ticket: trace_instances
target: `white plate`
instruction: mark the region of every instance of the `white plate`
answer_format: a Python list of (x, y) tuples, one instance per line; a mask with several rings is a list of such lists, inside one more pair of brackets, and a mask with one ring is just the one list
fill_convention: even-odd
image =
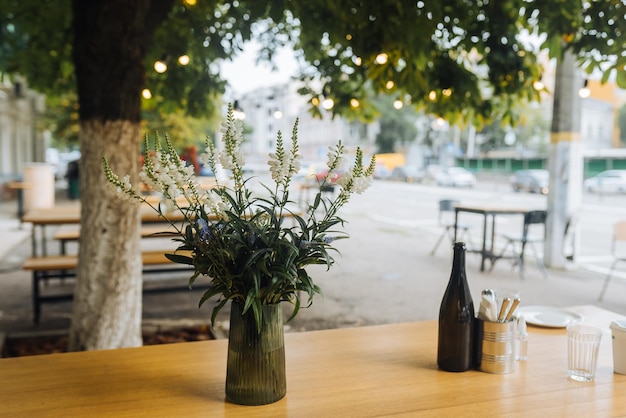
[(581, 316), (575, 313), (558, 308), (546, 306), (530, 306), (526, 307), (520, 307), (518, 310), (518, 316), (523, 316), (528, 324), (542, 327), (559, 328), (564, 328), (571, 324), (579, 322), (583, 319)]

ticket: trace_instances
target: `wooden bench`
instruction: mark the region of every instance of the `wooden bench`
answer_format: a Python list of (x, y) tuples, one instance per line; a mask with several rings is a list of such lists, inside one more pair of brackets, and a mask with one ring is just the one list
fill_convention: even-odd
[[(178, 235), (172, 227), (160, 225), (150, 225), (141, 227), (140, 234), (140, 238), (162, 238), (173, 237)], [(66, 254), (67, 243), (77, 241), (80, 239), (80, 229), (63, 229), (56, 232), (53, 237), (54, 240), (59, 241), (60, 245), (60, 254)]]
[[(62, 255), (31, 257), (25, 260), (22, 266), (24, 270), (32, 272), (32, 294), (34, 317), (34, 323), (39, 324), (42, 303), (69, 300), (73, 299), (73, 294), (53, 294), (43, 295), (41, 289), (42, 282), (46, 282), (50, 279), (58, 278), (62, 279), (76, 276), (75, 272), (78, 262), (77, 255)], [(147, 251), (142, 253), (143, 273), (164, 273), (193, 271), (193, 267), (172, 262), (165, 255), (165, 251)], [(186, 285), (144, 288), (144, 293), (157, 293), (186, 290), (190, 288)], [(202, 288), (202, 286), (194, 286), (194, 288)]]

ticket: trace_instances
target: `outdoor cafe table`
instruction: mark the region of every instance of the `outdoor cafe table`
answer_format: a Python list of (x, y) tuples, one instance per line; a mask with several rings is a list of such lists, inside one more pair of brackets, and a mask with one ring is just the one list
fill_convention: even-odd
[[(45, 256), (47, 252), (46, 247), (46, 226), (55, 225), (59, 225), (80, 224), (80, 214), (81, 210), (79, 204), (73, 204), (69, 205), (61, 205), (50, 208), (43, 208), (33, 209), (27, 212), (22, 219), (22, 223), (31, 223), (33, 226), (31, 237), (32, 252), (33, 256), (37, 256), (39, 251), (38, 247), (41, 249), (41, 255)], [(142, 223), (163, 223), (167, 221), (150, 207), (143, 205), (140, 210), (141, 220)], [(167, 214), (168, 220), (176, 222), (184, 219), (182, 212), (172, 212)], [(37, 231), (38, 227), (40, 229), (39, 238), (40, 244), (38, 245)]]
[(427, 321), (285, 334), (288, 395), (277, 403), (255, 407), (238, 406), (225, 401), (224, 390), (226, 368), (227, 340), (182, 343), (135, 348), (0, 359), (0, 415), (25, 417), (64, 416), (162, 416), (321, 417), (418, 416), (423, 417), (462, 416), (553, 417), (578, 416), (597, 417), (626, 415), (626, 375), (613, 374), (609, 327), (611, 320), (625, 317), (591, 306), (570, 308), (583, 316), (583, 322), (602, 327), (604, 332), (595, 381), (590, 383), (575, 382), (567, 377), (567, 342), (565, 329), (529, 328), (528, 361), (519, 362), (516, 372), (500, 375), (474, 371), (451, 373), (438, 370), (436, 363), (437, 337), (437, 321)]
[[(489, 205), (465, 205), (457, 204), (455, 208), (454, 239), (456, 243), (459, 214), (462, 212), (478, 214), (483, 216), (483, 222), (482, 245), (481, 249), (477, 251), (481, 254), (481, 264), (480, 271), (484, 271), (485, 267), (485, 262), (488, 258), (493, 264), (498, 257), (494, 251), (495, 229), (495, 220), (497, 215), (523, 215), (527, 213), (528, 209), (514, 207), (510, 207)], [(490, 242), (489, 247), (487, 238), (490, 235)], [(490, 234), (488, 232), (490, 229)]]

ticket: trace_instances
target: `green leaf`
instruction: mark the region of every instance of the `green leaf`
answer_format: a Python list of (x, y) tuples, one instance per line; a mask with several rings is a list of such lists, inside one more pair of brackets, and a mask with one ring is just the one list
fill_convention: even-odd
[(166, 253), (165, 256), (168, 259), (173, 262), (180, 264), (190, 265), (194, 265), (193, 260), (191, 257), (178, 254), (174, 254)]

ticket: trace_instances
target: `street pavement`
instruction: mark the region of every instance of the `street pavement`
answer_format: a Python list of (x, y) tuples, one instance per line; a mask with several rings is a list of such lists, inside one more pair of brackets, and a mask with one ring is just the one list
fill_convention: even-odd
[[(317, 296), (309, 308), (302, 309), (296, 318), (288, 324), (288, 332), (436, 319), (440, 302), (450, 275), (452, 251), (451, 241), (443, 241), (435, 255), (429, 254), (441, 231), (437, 225), (436, 208), (428, 219), (390, 219), (384, 215), (384, 202), (363, 196), (355, 196), (341, 214), (347, 221), (346, 230), (351, 238), (335, 242), (341, 254), (335, 266), (327, 272), (322, 266), (312, 266), (310, 273), (324, 292), (324, 296)], [(612, 282), (603, 302), (597, 301), (608, 264), (582, 265), (570, 270), (549, 269), (547, 278), (542, 275), (529, 254), (523, 279), (507, 260), (499, 260), (492, 271), (481, 272), (479, 255), (469, 253), (467, 257), (467, 277), (477, 307), (482, 288), (515, 289), (521, 293), (522, 306), (542, 305), (560, 307), (591, 304), (626, 315), (626, 282), (622, 273)], [(16, 218), (16, 201), (4, 201), (0, 207), (0, 333), (10, 336), (49, 333), (65, 333), (69, 329), (72, 310), (70, 302), (43, 305), (41, 323), (36, 327), (32, 322), (31, 283), (30, 274), (20, 270), (20, 262), (30, 254), (30, 225), (21, 225)], [(196, 306), (201, 294), (198, 290), (145, 296), (143, 300), (143, 318), (146, 329), (211, 322), (211, 300), (200, 309)], [(216, 331), (224, 330), (227, 325), (227, 309), (217, 318)], [(68, 284), (50, 283), (49, 288), (72, 286)], [(383, 182), (374, 183), (373, 189), (385, 187)]]

